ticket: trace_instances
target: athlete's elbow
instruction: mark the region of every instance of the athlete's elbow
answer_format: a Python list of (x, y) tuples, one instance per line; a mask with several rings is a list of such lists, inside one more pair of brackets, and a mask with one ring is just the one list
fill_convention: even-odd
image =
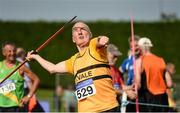
[(52, 74), (56, 73), (55, 70), (49, 70), (49, 73)]
[(54, 67), (49, 67), (48, 70), (50, 74), (52, 74), (56, 73), (56, 71)]
[(66, 73), (67, 72), (65, 68), (64, 67), (54, 66), (48, 69), (50, 73), (50, 74), (59, 73)]

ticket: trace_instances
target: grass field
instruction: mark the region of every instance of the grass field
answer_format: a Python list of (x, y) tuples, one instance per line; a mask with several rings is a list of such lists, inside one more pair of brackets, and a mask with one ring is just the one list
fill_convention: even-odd
[[(38, 89), (37, 93), (37, 97), (39, 101), (48, 101), (48, 102), (50, 106), (49, 105), (50, 109), (50, 112), (54, 112), (55, 111), (53, 101), (53, 91), (54, 93), (53, 89)], [(180, 110), (180, 99), (179, 95), (180, 95), (178, 92), (180, 90), (180, 86), (177, 87), (176, 98), (177, 106)], [(64, 108), (65, 107), (61, 106), (61, 112), (65, 112)]]
[[(54, 103), (54, 96), (53, 98), (54, 93), (54, 89), (38, 89), (37, 93), (36, 94), (37, 97), (39, 101), (45, 101), (49, 103), (50, 112), (55, 112)], [(63, 102), (62, 103), (61, 107), (60, 105), (60, 110), (61, 112), (65, 112), (65, 108)]]
[(39, 89), (36, 94), (37, 97), (39, 101), (48, 101), (48, 102), (50, 106), (50, 111), (53, 112), (54, 111), (53, 102), (53, 90), (51, 89)]

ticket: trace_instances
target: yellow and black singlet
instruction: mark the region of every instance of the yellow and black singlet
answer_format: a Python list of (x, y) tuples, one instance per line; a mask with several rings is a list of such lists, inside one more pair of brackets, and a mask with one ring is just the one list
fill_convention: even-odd
[(89, 47), (87, 48), (83, 51), (81, 51), (73, 56), (68, 60), (66, 62), (66, 67), (68, 71), (69, 72), (73, 74), (74, 74), (75, 79), (76, 89), (75, 93), (78, 100), (78, 112), (100, 112), (108, 110), (118, 106), (118, 103), (116, 99), (116, 94), (112, 84), (112, 78), (110, 74), (110, 67), (108, 64), (107, 57), (106, 48), (97, 49), (96, 45), (98, 40), (99, 39), (95, 38), (90, 41)]

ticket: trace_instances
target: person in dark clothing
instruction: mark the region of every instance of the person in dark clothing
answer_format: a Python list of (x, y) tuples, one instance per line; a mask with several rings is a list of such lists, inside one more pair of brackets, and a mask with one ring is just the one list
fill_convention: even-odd
[[(145, 37), (142, 37), (138, 42), (138, 44), (142, 52), (142, 54), (141, 58), (139, 58), (137, 62), (136, 78), (136, 82), (139, 89), (139, 101), (143, 103), (160, 105), (164, 106), (164, 105), (168, 106), (168, 100), (166, 92), (166, 88), (169, 87), (171, 87), (172, 84), (169, 82), (165, 82), (168, 81), (169, 77), (166, 73), (166, 65), (163, 58), (159, 57), (152, 53), (151, 52), (151, 47), (153, 46), (149, 38)], [(151, 106), (140, 106), (140, 111), (145, 112), (168, 112), (168, 108), (167, 107)]]

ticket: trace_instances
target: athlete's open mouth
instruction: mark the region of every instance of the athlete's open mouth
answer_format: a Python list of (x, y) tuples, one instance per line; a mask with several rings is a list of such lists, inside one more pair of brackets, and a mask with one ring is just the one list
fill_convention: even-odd
[(82, 36), (79, 36), (79, 39), (84, 39), (84, 36), (80, 35)]

